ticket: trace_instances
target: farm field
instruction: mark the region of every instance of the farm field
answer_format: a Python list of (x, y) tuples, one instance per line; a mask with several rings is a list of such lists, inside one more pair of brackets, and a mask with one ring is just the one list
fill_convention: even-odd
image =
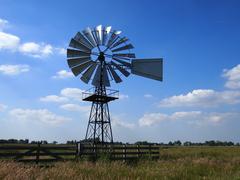
[(232, 179), (240, 179), (240, 147), (172, 147), (168, 148), (160, 149), (160, 159), (155, 161), (145, 159), (141, 159), (138, 161), (129, 162), (115, 161), (110, 161), (105, 158), (101, 158), (96, 162), (85, 161), (81, 160), (77, 161), (59, 162), (52, 164), (48, 166), (44, 165), (27, 164), (17, 163), (12, 161), (0, 160), (0, 179)]

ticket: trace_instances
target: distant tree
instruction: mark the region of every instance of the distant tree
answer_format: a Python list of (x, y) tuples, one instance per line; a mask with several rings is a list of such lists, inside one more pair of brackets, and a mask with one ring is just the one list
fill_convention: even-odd
[(193, 144), (189, 141), (187, 141), (182, 144), (185, 146), (191, 146)]
[(16, 139), (8, 139), (8, 143), (15, 144), (19, 143), (18, 142), (18, 140)]
[(76, 140), (70, 140), (72, 141), (67, 141), (66, 144), (76, 144), (77, 143)]
[(135, 143), (135, 144), (140, 145), (145, 145), (154, 144), (147, 141), (138, 141), (136, 142)]
[(73, 141), (67, 141), (66, 144), (73, 144), (71, 142)]
[(3, 144), (8, 143), (8, 141), (3, 139), (0, 139), (0, 143)]
[(216, 141), (212, 140), (210, 141), (205, 141), (204, 145), (211, 146), (234, 146), (234, 143), (230, 141), (223, 141), (225, 142), (221, 141)]
[(173, 145), (177, 146), (181, 146), (181, 144), (182, 144), (180, 140), (176, 140), (178, 141), (174, 141), (173, 144)]
[(171, 146), (175, 145), (172, 143), (174, 142), (169, 141), (168, 145)]
[(57, 141), (53, 141), (52, 144), (57, 144), (58, 142)]
[(115, 144), (122, 145), (124, 143), (120, 142), (116, 141), (116, 142), (113, 143)]
[(38, 144), (38, 141), (31, 141), (31, 144)]
[(228, 144), (228, 146), (234, 146), (234, 143), (230, 141), (226, 144)]
[(41, 141), (41, 144), (47, 144), (49, 143), (45, 140)]
[(212, 141), (205, 141), (205, 145), (211, 146), (215, 146), (215, 144), (216, 144), (214, 140), (210, 140)]

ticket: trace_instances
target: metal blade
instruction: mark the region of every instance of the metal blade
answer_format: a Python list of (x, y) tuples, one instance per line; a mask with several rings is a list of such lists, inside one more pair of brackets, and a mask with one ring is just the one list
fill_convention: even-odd
[(111, 56), (120, 58), (124, 57), (131, 58), (135, 58), (135, 54), (133, 53), (117, 53), (119, 54), (114, 54)]
[(117, 58), (112, 57), (114, 58), (113, 59), (125, 66), (129, 67), (130, 68), (131, 68), (131, 64), (122, 60), (121, 60)]
[(92, 34), (97, 46), (99, 45), (98, 39), (97, 36), (97, 32), (98, 31), (94, 30), (93, 29)]
[(133, 49), (134, 48), (132, 44), (128, 44), (124, 46), (116, 49), (112, 50), (112, 52), (123, 51), (124, 50)]
[[(92, 83), (92, 85), (96, 86), (100, 86), (101, 74), (101, 67), (99, 64), (98, 66), (94, 76)], [(110, 82), (108, 76), (106, 66), (104, 66), (103, 69), (103, 77), (102, 75), (103, 79), (103, 85), (106, 86), (110, 86)]]
[(120, 66), (114, 62), (112, 60), (111, 64), (117, 68), (124, 76), (128, 77), (130, 74), (130, 73)]
[(92, 85), (96, 86), (100, 86), (100, 82), (101, 72), (101, 67), (99, 64), (98, 66), (94, 76), (92, 83)]
[(163, 77), (163, 60), (162, 58), (158, 58), (156, 59), (136, 59), (132, 60), (132, 66), (131, 73), (144, 77), (160, 81), (162, 81)]
[(130, 58), (124, 57), (120, 57), (112, 56), (112, 58), (114, 58), (124, 60), (130, 61)]
[(88, 57), (84, 57), (71, 59), (67, 59), (67, 62), (70, 68), (74, 68), (73, 67), (81, 64), (91, 60), (90, 56)]
[(96, 68), (97, 64), (95, 61), (83, 74), (81, 78), (82, 81), (86, 83), (88, 83), (91, 78), (93, 73)]
[(124, 43), (129, 40), (128, 38), (124, 37), (122, 38), (114, 43), (114, 44), (111, 45), (110, 49), (111, 49), (123, 43)]
[(73, 48), (79, 49), (85, 51), (85, 52), (89, 52), (90, 54), (91, 50), (91, 49), (84, 45), (74, 39), (71, 39), (69, 46)]
[(102, 45), (102, 41), (103, 39), (102, 38), (103, 34), (102, 36), (103, 32), (102, 29), (102, 25), (100, 25), (96, 27), (94, 32), (95, 38), (97, 41), (97, 45)]
[(93, 35), (92, 31), (89, 27), (87, 28), (84, 30), (83, 29), (83, 34), (86, 36), (89, 41), (89, 43), (90, 41), (93, 46), (94, 47), (98, 46), (97, 45), (97, 44)]
[(110, 85), (110, 81), (109, 80), (107, 71), (106, 66), (103, 66), (103, 85), (109, 87)]
[(120, 76), (118, 76), (118, 74), (114, 71), (116, 70), (112, 70), (114, 69), (110, 66), (112, 65), (108, 65), (108, 69), (109, 69), (116, 83), (118, 83), (122, 82), (122, 78), (121, 80)]
[(69, 49), (67, 49), (67, 58), (75, 57), (90, 56), (91, 53), (79, 50)]
[(74, 39), (79, 42), (83, 44), (89, 48), (91, 49), (95, 47), (83, 36), (85, 35), (83, 35), (79, 32), (75, 35)]
[(72, 71), (75, 76), (77, 76), (82, 72), (88, 68), (92, 63), (93, 65), (93, 61), (86, 61), (88, 62), (79, 65), (72, 68)]
[(122, 32), (120, 31), (114, 31), (111, 35), (108, 41), (107, 46), (108, 47), (109, 47), (120, 37), (118, 35)]
[(111, 26), (107, 26), (109, 27), (104, 27), (102, 31), (103, 32), (102, 35), (103, 33), (102, 41), (102, 45), (104, 45), (105, 46), (109, 35), (111, 30)]

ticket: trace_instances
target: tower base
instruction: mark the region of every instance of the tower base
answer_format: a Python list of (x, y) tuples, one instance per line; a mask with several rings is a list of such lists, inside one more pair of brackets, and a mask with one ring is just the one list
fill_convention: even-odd
[(108, 104), (111, 101), (118, 99), (118, 96), (119, 92), (114, 90), (110, 90), (105, 88), (95, 87), (83, 93), (83, 101), (88, 101), (92, 102), (92, 104), (89, 119), (87, 130), (85, 138), (85, 141), (89, 142), (98, 143), (113, 143), (113, 137), (112, 133), (111, 122)]

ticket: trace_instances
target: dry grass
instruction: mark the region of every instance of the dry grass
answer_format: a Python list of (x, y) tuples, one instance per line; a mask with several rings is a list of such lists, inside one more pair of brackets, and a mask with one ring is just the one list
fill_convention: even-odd
[(125, 163), (118, 161), (113, 162), (101, 161), (94, 163), (85, 161), (73, 162), (65, 162), (57, 163), (49, 167), (39, 166), (31, 164), (24, 164), (7, 161), (0, 161), (0, 179), (21, 179), (25, 180), (32, 179), (37, 179), (41, 180), (50, 179), (114, 179), (184, 179), (232, 179), (240, 179), (240, 148), (234, 147), (180, 147), (176, 148), (165, 149), (161, 150), (161, 158), (157, 161), (140, 160), (139, 162), (131, 163)]

